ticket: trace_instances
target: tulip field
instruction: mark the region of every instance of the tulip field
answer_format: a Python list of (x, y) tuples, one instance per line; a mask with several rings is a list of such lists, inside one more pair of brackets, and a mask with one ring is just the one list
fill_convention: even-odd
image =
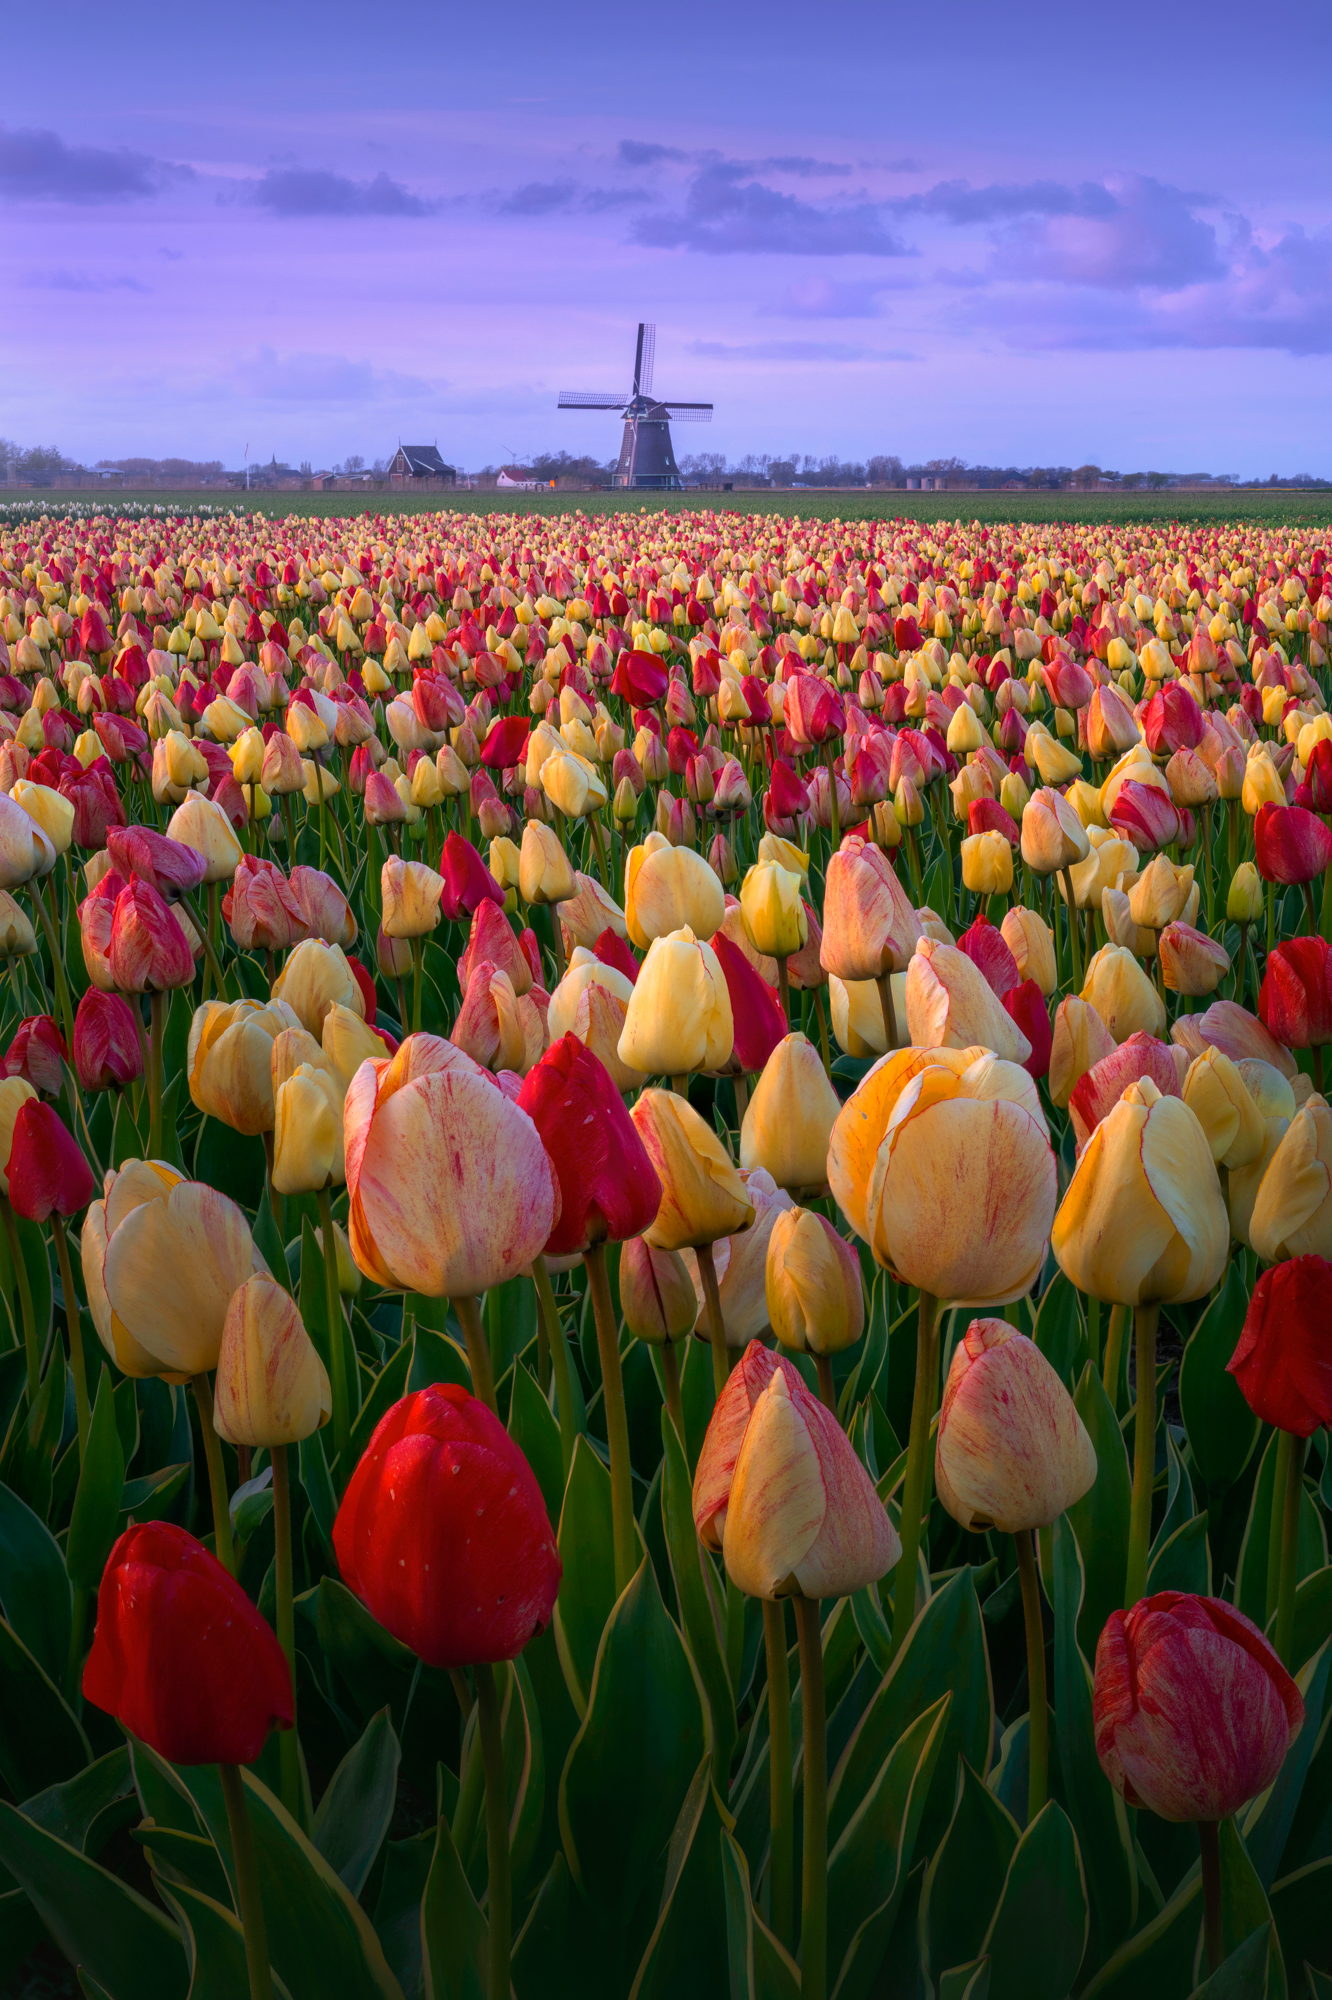
[(1332, 1124), (1323, 1071), (1332, 1039), (1332, 530), (1315, 523), (822, 520), (682, 512), (432, 512), (349, 518), (22, 514), (0, 529), (0, 1986), (108, 2000), (1002, 2000), (1327, 2000), (1332, 1993)]

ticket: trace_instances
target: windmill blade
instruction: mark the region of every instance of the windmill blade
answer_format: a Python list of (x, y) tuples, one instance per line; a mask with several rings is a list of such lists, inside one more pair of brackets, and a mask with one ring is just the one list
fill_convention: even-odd
[(672, 402), (661, 405), (672, 421), (710, 422), (714, 406), (710, 403), (679, 403)]
[(638, 372), (638, 392), (647, 397), (652, 397), (655, 356), (656, 323), (644, 323), (640, 328), (640, 364)]
[(578, 391), (559, 391), (557, 408), (611, 409), (618, 410), (626, 407), (631, 398), (625, 395), (619, 395), (608, 392)]

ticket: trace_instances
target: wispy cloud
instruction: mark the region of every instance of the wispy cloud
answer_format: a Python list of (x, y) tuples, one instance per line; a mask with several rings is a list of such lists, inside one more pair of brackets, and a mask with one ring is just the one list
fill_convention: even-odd
[(434, 213), (437, 205), (420, 197), (382, 171), (367, 181), (360, 181), (323, 169), (285, 167), (269, 169), (262, 177), (242, 184), (239, 197), (280, 217), (346, 216), (375, 216), (422, 217)]
[(32, 201), (103, 205), (154, 198), (173, 182), (194, 178), (192, 169), (133, 150), (71, 145), (50, 129), (0, 127), (0, 194), (15, 202)]
[(338, 353), (294, 350), (282, 352), (269, 345), (261, 345), (235, 359), (229, 372), (234, 389), (247, 399), (262, 403), (307, 407), (355, 408), (433, 398), (438, 389), (422, 377), (376, 367), (371, 363)]
[(103, 294), (116, 291), (145, 294), (151, 289), (134, 276), (124, 273), (90, 273), (58, 268), (48, 272), (34, 274), (28, 282), (34, 287), (78, 294)]
[(648, 247), (681, 248), (717, 255), (779, 253), (789, 256), (849, 256), (895, 257), (907, 254), (907, 245), (890, 230), (882, 205), (869, 201), (810, 203), (748, 175), (746, 162), (718, 161), (700, 169), (688, 182), (683, 210), (641, 217), (632, 230), (634, 240)]

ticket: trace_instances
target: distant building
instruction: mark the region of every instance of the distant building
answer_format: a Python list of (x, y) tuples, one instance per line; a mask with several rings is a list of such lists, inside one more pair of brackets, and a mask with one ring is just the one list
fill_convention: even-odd
[(389, 465), (388, 476), (393, 481), (421, 480), (438, 482), (445, 485), (454, 485), (457, 481), (457, 470), (443, 461), (436, 446), (405, 447), (400, 445)]
[(546, 483), (539, 480), (531, 473), (530, 469), (512, 466), (502, 466), (497, 473), (496, 486), (500, 489), (538, 490)]

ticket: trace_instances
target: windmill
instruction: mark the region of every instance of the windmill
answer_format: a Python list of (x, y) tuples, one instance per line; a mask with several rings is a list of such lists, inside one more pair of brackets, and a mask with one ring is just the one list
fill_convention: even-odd
[(669, 420), (710, 422), (713, 406), (710, 402), (683, 402), (660, 399), (652, 392), (656, 329), (654, 324), (639, 323), (632, 389), (628, 395), (586, 391), (560, 391), (557, 406), (562, 409), (604, 409), (624, 412), (624, 431), (619, 459), (611, 482), (614, 487), (680, 489), (683, 483), (673, 454)]

